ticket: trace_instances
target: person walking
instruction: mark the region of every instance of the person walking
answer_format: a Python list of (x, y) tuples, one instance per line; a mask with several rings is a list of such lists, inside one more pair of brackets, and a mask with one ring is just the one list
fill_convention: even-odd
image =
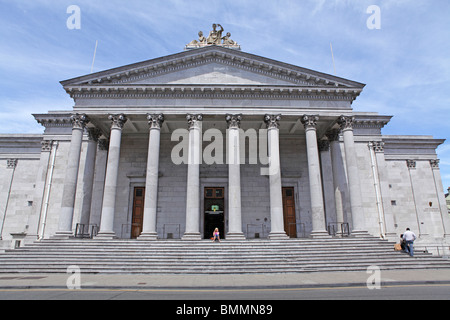
[(414, 254), (413, 244), (417, 237), (416, 236), (414, 233), (415, 232), (410, 231), (410, 228), (407, 228), (405, 233), (403, 235), (403, 239), (405, 242), (405, 252), (410, 254), (409, 255), (413, 258)]

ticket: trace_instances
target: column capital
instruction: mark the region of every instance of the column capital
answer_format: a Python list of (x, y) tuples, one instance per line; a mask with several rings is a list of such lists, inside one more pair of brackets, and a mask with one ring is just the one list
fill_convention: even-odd
[(432, 169), (439, 169), (439, 164), (440, 160), (438, 159), (432, 159), (431, 161), (430, 159), (430, 164)]
[(17, 158), (13, 158), (11, 159), (7, 159), (7, 168), (10, 169), (15, 169), (17, 165), (18, 161), (18, 159)]
[(264, 117), (264, 122), (266, 123), (267, 129), (270, 129), (274, 128), (278, 129), (279, 127), (279, 121), (281, 121), (281, 114), (275, 115), (266, 114)]
[(376, 152), (380, 153), (384, 152), (384, 144), (386, 144), (382, 141), (373, 141), (369, 142), (369, 148), (372, 149)]
[(326, 139), (323, 139), (318, 141), (318, 147), (319, 151), (326, 151), (330, 150), (330, 141)]
[(339, 141), (339, 137), (340, 131), (339, 129), (332, 129), (328, 131), (327, 131), (325, 135), (327, 135), (326, 136), (330, 142)]
[(203, 119), (203, 115), (201, 114), (187, 114), (186, 118), (188, 122), (188, 129), (199, 128), (200, 128), (200, 124)]
[(317, 115), (303, 115), (301, 119), (301, 121), (304, 126), (305, 130), (310, 129), (316, 129), (317, 121), (319, 120), (319, 116)]
[(161, 127), (165, 119), (163, 114), (147, 114), (148, 125), (150, 126), (150, 129), (161, 129)]
[(234, 115), (230, 114), (226, 114), (225, 120), (226, 120), (228, 128), (235, 128), (239, 129), (240, 127), (240, 122), (242, 119), (242, 114), (236, 114)]
[(41, 142), (41, 152), (50, 152), (52, 147), (53, 141), (51, 140), (44, 140), (42, 141)]
[(407, 165), (408, 169), (415, 169), (416, 167), (416, 160), (406, 160)]
[(123, 129), (123, 127), (127, 120), (128, 120), (125, 114), (112, 114), (108, 116), (108, 119), (112, 121), (112, 128), (121, 129)]
[(342, 131), (347, 130), (353, 130), (353, 126), (355, 119), (353, 116), (347, 116), (341, 115), (338, 119), (337, 121), (340, 126), (340, 128)]
[(80, 129), (84, 130), (84, 129), (89, 122), (90, 121), (88, 116), (85, 114), (80, 114), (76, 113), (71, 115), (70, 118), (71, 124), (72, 122), (73, 129)]
[(93, 127), (89, 127), (91, 128), (87, 128), (88, 138), (89, 142), (90, 141), (98, 142), (99, 139), (102, 134), (101, 130), (97, 128)]
[(108, 150), (109, 146), (109, 141), (106, 139), (99, 139), (98, 142), (98, 146), (99, 150), (106, 151)]

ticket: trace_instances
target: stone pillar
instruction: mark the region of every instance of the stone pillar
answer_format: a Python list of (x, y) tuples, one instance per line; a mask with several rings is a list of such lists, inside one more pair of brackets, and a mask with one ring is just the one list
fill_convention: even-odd
[(101, 214), (103, 199), (106, 170), (108, 150), (109, 144), (108, 140), (104, 139), (98, 139), (98, 146), (96, 155), (94, 179), (93, 186), (92, 199), (94, 199), (91, 204), (91, 211), (89, 223), (91, 225), (95, 225), (99, 228), (101, 218)]
[(157, 240), (158, 237), (157, 232), (157, 208), (158, 186), (159, 163), (161, 127), (164, 121), (164, 117), (163, 114), (148, 114), (147, 116), (149, 127), (149, 143), (147, 165), (146, 178), (145, 201), (144, 206), (143, 229), (142, 233), (138, 239), (141, 240)]
[(319, 156), (316, 129), (316, 125), (319, 118), (317, 115), (304, 115), (301, 120), (304, 126), (306, 135), (306, 144), (307, 150), (308, 168), (310, 188), (311, 213), (312, 217), (312, 225), (313, 229), (311, 233), (311, 237), (327, 237), (329, 236), (326, 230), (325, 223), (325, 216), (323, 200), (322, 180), (321, 177)]
[(73, 235), (72, 227), (76, 192), (80, 158), (83, 135), (85, 127), (89, 120), (85, 114), (76, 114), (71, 116), (72, 128), (72, 135), (65, 176), (59, 221), (58, 230), (54, 237), (57, 238), (68, 238)]
[(339, 136), (340, 130), (334, 129), (327, 132), (327, 137), (330, 142), (330, 151), (332, 164), (333, 182), (335, 204), (336, 214), (336, 222), (338, 226), (346, 221), (344, 217), (343, 196), (341, 189), (345, 190), (346, 188), (342, 188), (341, 185), (345, 179), (342, 178), (346, 175), (344, 173), (344, 169), (342, 165), (342, 158), (340, 150)]
[(26, 242), (32, 242), (38, 239), (39, 235), (39, 225), (41, 218), (41, 214), (44, 201), (45, 191), (47, 180), (48, 170), (50, 166), (50, 157), (52, 149), (53, 141), (49, 140), (45, 140), (41, 142), (42, 147), (41, 150), (39, 166), (37, 172), (37, 176), (35, 184), (35, 193), (33, 199), (33, 204), (32, 213), (29, 217), (27, 225), (29, 226), (27, 233)]
[(266, 124), (268, 132), (268, 143), (269, 165), (269, 170), (270, 202), (271, 231), (269, 234), (269, 239), (277, 240), (288, 239), (284, 227), (283, 207), (282, 198), (282, 190), (280, 164), (279, 143), (279, 122), (281, 119), (281, 115), (265, 115), (264, 120)]
[[(91, 209), (92, 196), (94, 179), (95, 165), (96, 156), (97, 150), (97, 144), (98, 140), (101, 135), (101, 131), (96, 128), (88, 128), (88, 144), (87, 148), (83, 179), (83, 190), (82, 199), (80, 220), (80, 224), (89, 225)], [(84, 231), (88, 231), (86, 228)]]
[(118, 114), (116, 115), (110, 115), (109, 118), (112, 122), (108, 157), (105, 181), (104, 193), (101, 217), (100, 231), (97, 236), (97, 238), (111, 239), (115, 237), (114, 226), (115, 205), (118, 173), (120, 156), (122, 129), (127, 120), (126, 116), (123, 114)]
[(356, 236), (366, 235), (365, 227), (364, 210), (363, 211), (361, 188), (354, 141), (353, 128), (354, 117), (348, 116), (339, 116), (338, 122), (343, 133), (346, 166), (347, 170), (349, 194), (353, 226), (352, 234)]
[(189, 132), (188, 162), (187, 185), (186, 216), (186, 228), (182, 240), (201, 240), (200, 229), (200, 164), (202, 157), (201, 147), (202, 145), (202, 123), (203, 117), (200, 113), (199, 115), (188, 114), (186, 118), (188, 122)]
[(234, 115), (227, 114), (226, 119), (228, 127), (227, 134), (228, 132), (227, 141), (228, 145), (227, 152), (227, 159), (229, 176), (228, 179), (228, 210), (229, 214), (228, 217), (229, 223), (227, 235), (227, 240), (244, 240), (245, 237), (242, 231), (241, 193), (240, 164), (240, 122), (242, 118), (242, 114)]

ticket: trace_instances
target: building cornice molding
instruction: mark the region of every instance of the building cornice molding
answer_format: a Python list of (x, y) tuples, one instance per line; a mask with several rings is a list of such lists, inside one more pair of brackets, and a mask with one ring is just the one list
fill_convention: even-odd
[(72, 99), (100, 99), (111, 98), (148, 99), (150, 98), (169, 99), (173, 98), (178, 99), (250, 99), (280, 100), (325, 100), (354, 101), (361, 92), (361, 89), (318, 87), (279, 86), (243, 85), (242, 86), (236, 85), (134, 85), (120, 86), (109, 85), (105, 86), (81, 86), (66, 88)]

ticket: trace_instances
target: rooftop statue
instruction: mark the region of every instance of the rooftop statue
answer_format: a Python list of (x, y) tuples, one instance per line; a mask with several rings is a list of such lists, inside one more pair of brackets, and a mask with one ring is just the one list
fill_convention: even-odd
[[(216, 45), (234, 49), (240, 50), (240, 46), (234, 40), (230, 39), (231, 33), (227, 31), (226, 36), (222, 37), (222, 34), (224, 31), (223, 27), (219, 24), (213, 24), (212, 26), (213, 30), (209, 34), (207, 38), (204, 35), (202, 31), (199, 31), (198, 36), (199, 36), (198, 40), (194, 40), (190, 42), (190, 43), (186, 45), (185, 50), (195, 49), (207, 46)], [(216, 29), (219, 27), (219, 30)]]

